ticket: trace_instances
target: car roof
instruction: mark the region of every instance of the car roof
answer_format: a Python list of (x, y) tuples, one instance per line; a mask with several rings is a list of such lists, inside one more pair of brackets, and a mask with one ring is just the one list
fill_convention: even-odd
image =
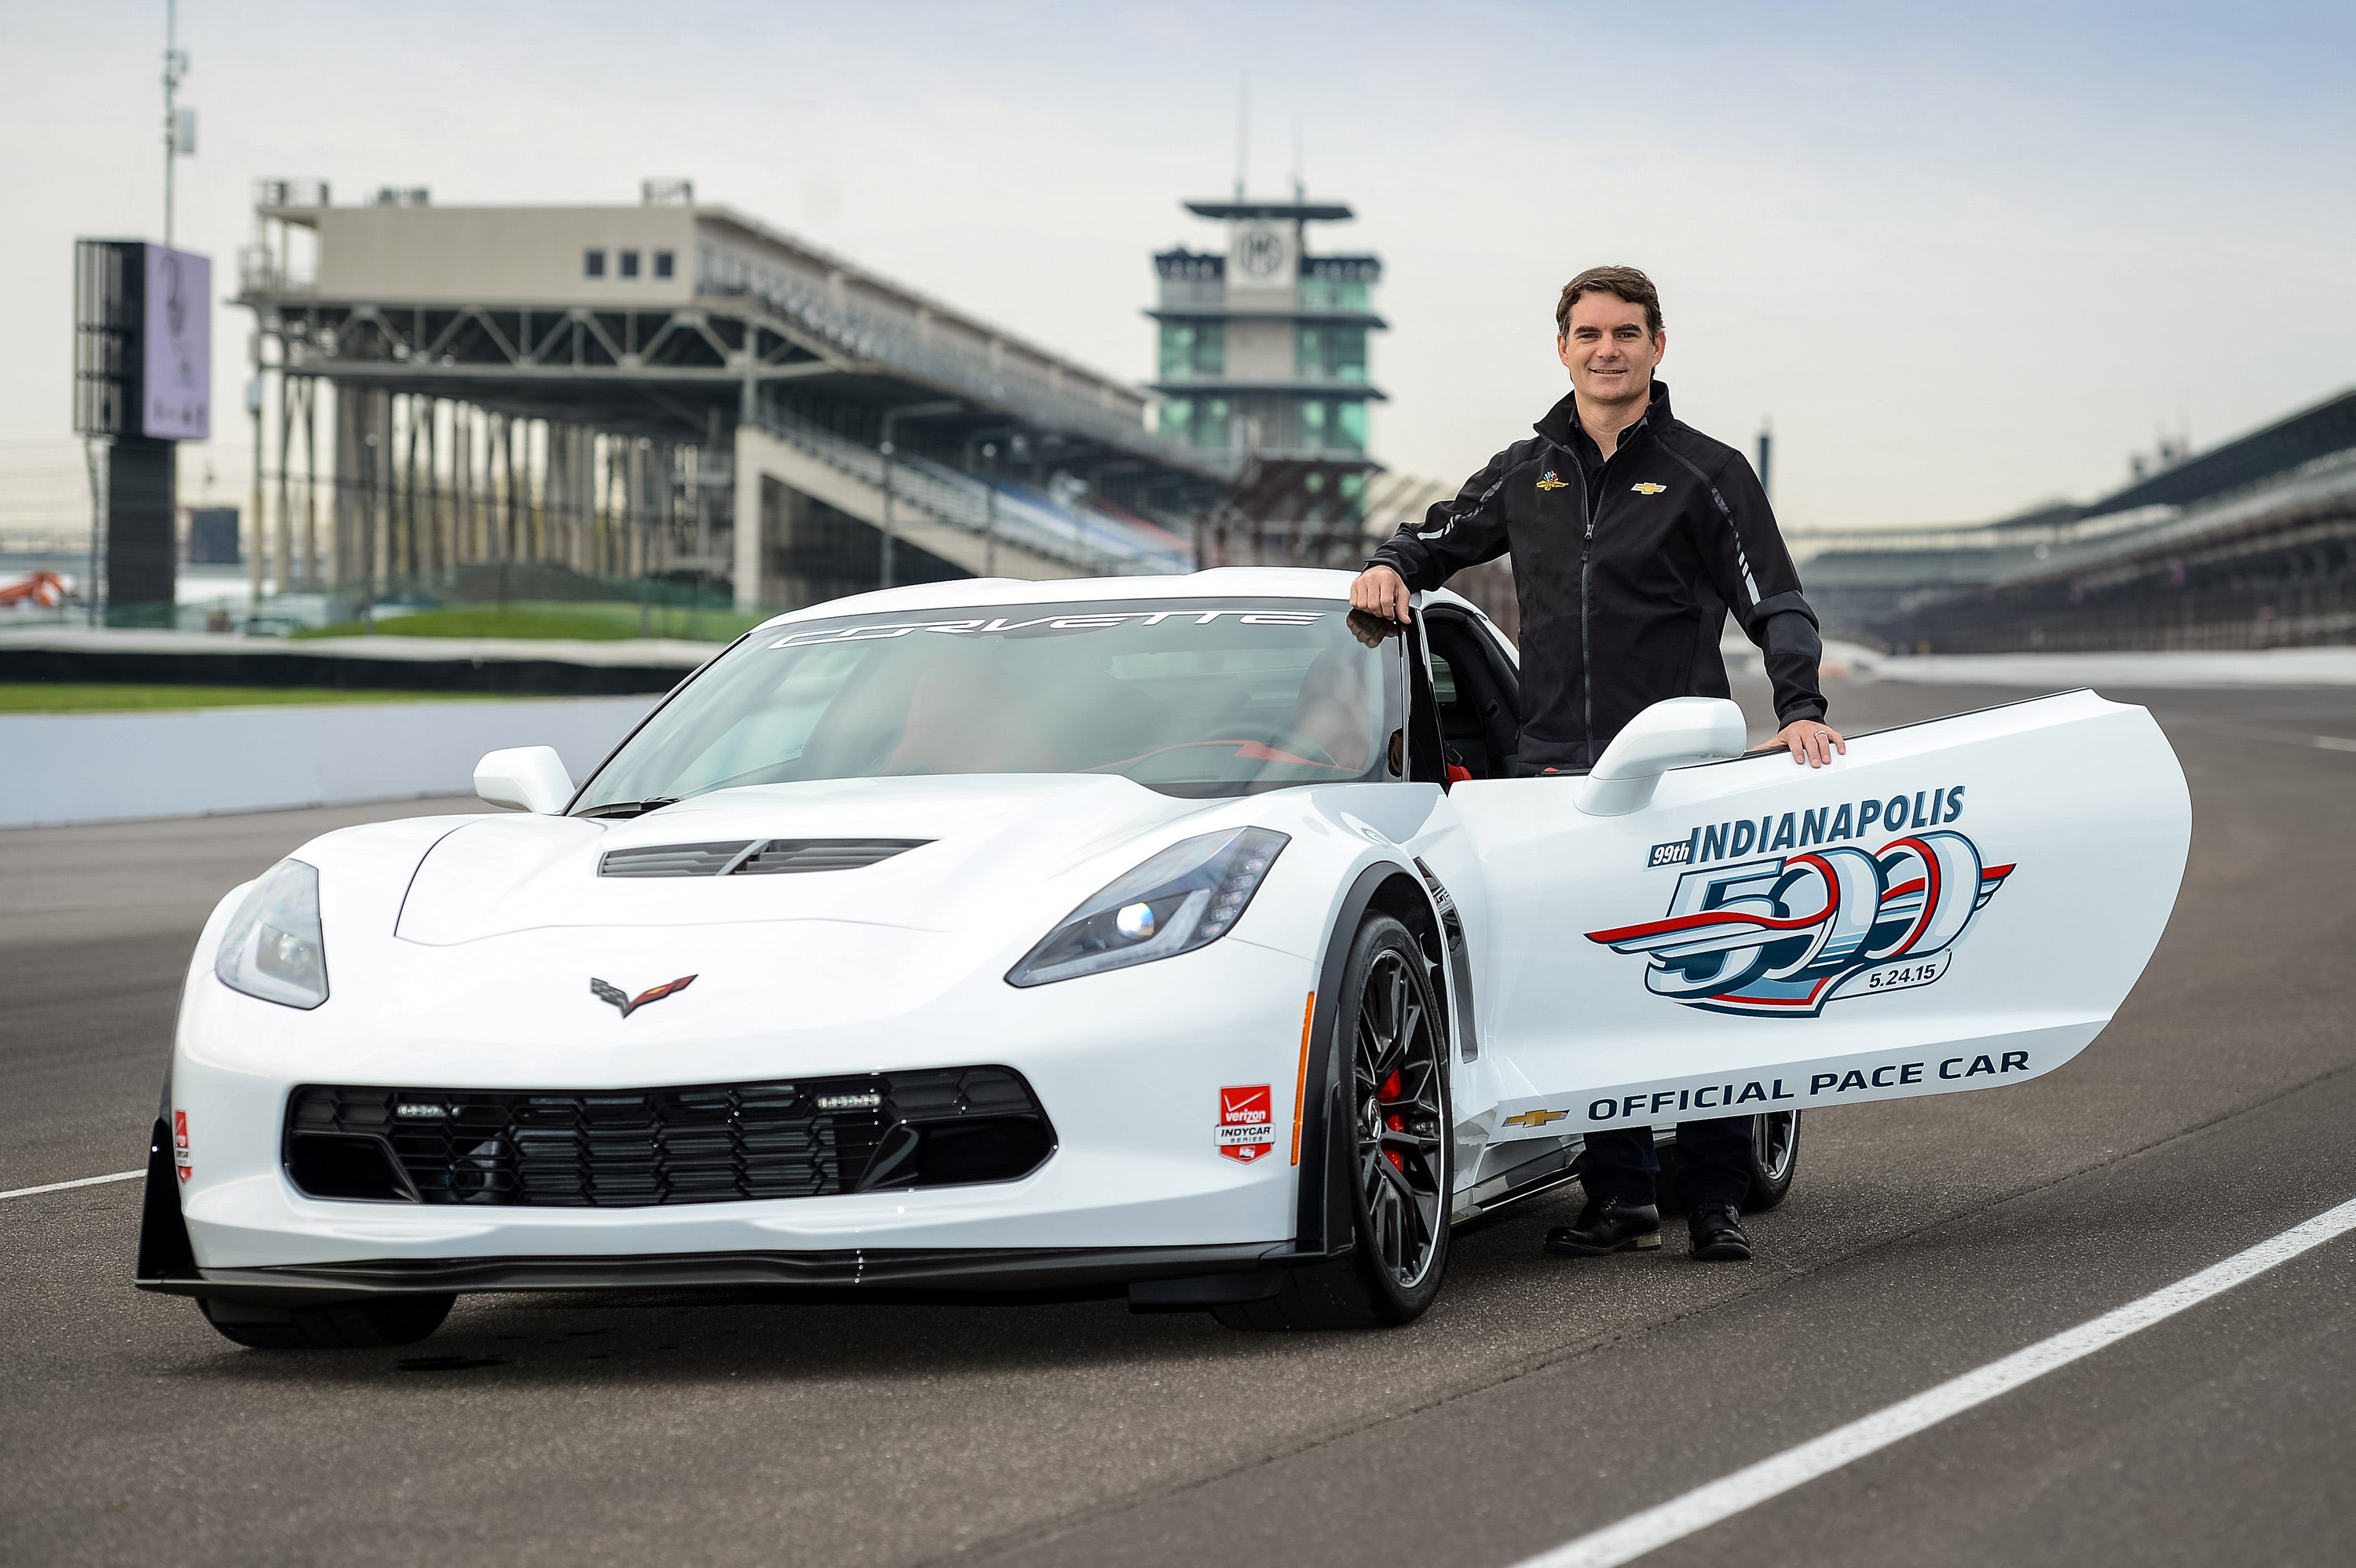
[[(1346, 603), (1355, 571), (1302, 568), (1224, 567), (1182, 575), (1150, 575), (1033, 581), (1001, 578), (961, 579), (871, 592), (824, 602), (771, 618), (763, 627), (841, 615), (908, 611), (926, 612), (971, 606), (1201, 597), (1285, 598)], [(1447, 603), (1479, 612), (1457, 594), (1442, 590), (1423, 595), (1425, 603)]]

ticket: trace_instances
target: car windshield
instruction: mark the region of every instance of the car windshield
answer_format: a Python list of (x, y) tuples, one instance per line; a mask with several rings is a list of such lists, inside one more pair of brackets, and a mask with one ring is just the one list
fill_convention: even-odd
[(622, 746), (583, 792), (575, 812), (616, 813), (730, 787), (813, 780), (947, 773), (1116, 773), (1163, 793), (1190, 796), (1234, 795), (1310, 783), (1372, 781), (1390, 777), (1391, 735), (1397, 725), (1396, 654), (1372, 622), (1354, 633), (1346, 606), (1315, 607), (1298, 600), (1159, 599), (984, 607), (817, 619), (767, 627), (712, 663)]

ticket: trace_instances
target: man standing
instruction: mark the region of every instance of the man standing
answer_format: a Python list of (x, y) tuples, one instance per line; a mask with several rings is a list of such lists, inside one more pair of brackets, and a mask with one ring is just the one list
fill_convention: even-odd
[[(1633, 267), (1595, 267), (1564, 287), (1556, 310), (1558, 357), (1574, 386), (1526, 438), (1500, 453), (1457, 494), (1379, 548), (1351, 590), (1354, 609), (1404, 622), (1411, 592), (1439, 589), (1455, 571), (1512, 552), (1520, 613), (1524, 720), (1515, 770), (1525, 775), (1586, 772), (1626, 722), (1653, 703), (1678, 696), (1730, 694), (1719, 644), (1728, 612), (1763, 654), (1781, 728), (1772, 744), (1789, 749), (1794, 763), (1823, 767), (1846, 741), (1827, 725), (1817, 679), (1821, 637), (1761, 485), (1742, 454), (1675, 419), (1665, 386), (1653, 378), (1666, 344), (1656, 288)], [(1589, 1199), (1578, 1222), (1548, 1232), (1547, 1251), (1582, 1256), (1658, 1245), (1657, 1166), (1650, 1128), (1589, 1133), (1582, 1174)], [(1682, 1122), (1677, 1130), (1693, 1256), (1737, 1261), (1751, 1255), (1739, 1216), (1753, 1162), (1751, 1118)]]

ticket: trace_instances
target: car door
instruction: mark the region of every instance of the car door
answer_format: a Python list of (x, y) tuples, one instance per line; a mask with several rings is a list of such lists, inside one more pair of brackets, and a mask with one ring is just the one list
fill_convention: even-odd
[(2189, 840), (2190, 801), (2176, 757), (2147, 711), (2077, 691), (1856, 737), (1831, 767), (1806, 770), (1782, 752), (1669, 769), (1635, 809), (1596, 815), (1597, 784), (1580, 777), (1457, 782), (1447, 798), (1480, 880), (1474, 972), (1483, 1048), (1505, 1072), (1493, 1137), (1504, 1139), (1949, 1093), (2024, 1083), (2069, 1061), (2104, 1029), (2148, 961), (2176, 899)]

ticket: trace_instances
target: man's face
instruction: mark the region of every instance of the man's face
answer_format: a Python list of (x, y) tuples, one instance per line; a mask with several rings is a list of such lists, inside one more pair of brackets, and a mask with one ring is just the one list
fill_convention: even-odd
[(1652, 375), (1665, 351), (1665, 333), (1648, 334), (1644, 308), (1605, 292), (1592, 291), (1582, 293), (1572, 306), (1568, 331), (1558, 337), (1558, 356), (1582, 399), (1603, 406), (1648, 399)]

